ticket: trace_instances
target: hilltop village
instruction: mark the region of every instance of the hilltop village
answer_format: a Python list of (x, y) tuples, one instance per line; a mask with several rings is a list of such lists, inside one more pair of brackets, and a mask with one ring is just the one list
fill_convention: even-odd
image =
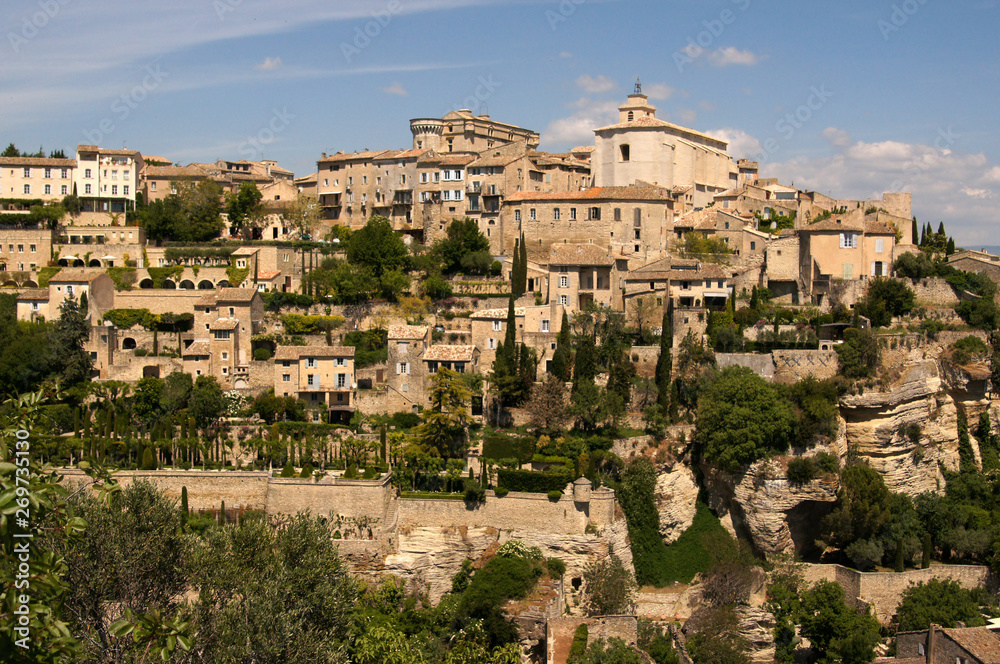
[[(0, 159), (0, 380), (11, 393), (43, 392), (33, 450), (70, 485), (111, 486), (164, 524), (163, 543), (181, 531), (206, 547), (260, 517), (302, 537), (314, 535), (298, 520), (320, 516), (336, 554), (362, 583), (346, 591), (378, 626), (346, 642), (351, 661), (443, 661), (626, 662), (872, 661), (989, 662), (1000, 653), (1000, 638), (986, 625), (998, 609), (993, 589), (1000, 559), (1000, 433), (996, 387), (1000, 382), (1000, 256), (956, 246), (943, 224), (916, 220), (908, 191), (866, 200), (837, 199), (767, 177), (756, 161), (732, 158), (725, 141), (660, 119), (638, 84), (612, 125), (594, 128), (594, 143), (562, 153), (540, 152), (538, 133), (465, 110), (410, 121), (412, 146), (317, 155), (316, 172), (299, 177), (271, 160), (180, 164), (138, 151), (79, 144), (75, 154), (25, 155), (11, 145)], [(258, 573), (246, 567), (229, 577), (173, 577), (161, 597), (202, 590), (185, 646), (162, 646), (164, 661), (222, 661), (228, 625), (206, 608), (252, 592), (224, 585)], [(123, 608), (159, 607), (153, 595), (121, 597), (75, 589), (65, 601), (77, 608), (69, 623), (106, 641)], [(281, 661), (310, 661), (331, 644), (293, 634)], [(460, 659), (461, 641), (497, 659)], [(181, 555), (182, 545), (165, 543), (156, 556)], [(438, 618), (398, 618), (419, 609)], [(89, 574), (83, 561), (67, 574)]]

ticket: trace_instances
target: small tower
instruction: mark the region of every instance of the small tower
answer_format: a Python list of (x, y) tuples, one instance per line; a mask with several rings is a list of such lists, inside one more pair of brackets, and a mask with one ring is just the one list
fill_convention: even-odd
[(633, 93), (629, 95), (626, 103), (619, 107), (620, 117), (618, 122), (623, 123), (632, 122), (641, 118), (648, 117), (652, 118), (655, 117), (656, 108), (648, 102), (648, 97), (642, 91), (641, 81), (637, 78), (634, 88)]
[(575, 503), (589, 503), (591, 499), (592, 487), (591, 481), (585, 477), (582, 477), (573, 482), (573, 498)]

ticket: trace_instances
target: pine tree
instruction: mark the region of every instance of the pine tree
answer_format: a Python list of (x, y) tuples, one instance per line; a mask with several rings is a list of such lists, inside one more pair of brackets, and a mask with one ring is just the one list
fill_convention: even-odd
[(506, 334), (504, 342), (498, 345), (494, 362), (492, 379), (500, 395), (501, 402), (505, 407), (518, 406), (528, 398), (531, 387), (535, 380), (536, 358), (534, 350), (516, 342), (516, 320), (514, 311), (514, 295), (509, 300)]
[(670, 405), (670, 387), (672, 368), (672, 350), (673, 340), (670, 316), (669, 311), (663, 314), (660, 346), (660, 350), (655, 370), (655, 379), (658, 391), (658, 397), (657, 401), (664, 411), (668, 410)]
[(553, 355), (552, 364), (552, 374), (565, 383), (570, 378), (572, 363), (572, 353), (570, 331), (570, 327), (567, 313), (564, 310), (562, 318), (561, 327), (557, 337), (557, 344)]
[(919, 237), (917, 220), (915, 216), (912, 219), (911, 242), (915, 244), (918, 242), (918, 237)]
[(946, 231), (945, 230), (945, 226), (943, 221), (942, 220), (939, 224), (939, 228), (938, 229), (937, 234), (939, 238), (943, 238), (947, 237)]

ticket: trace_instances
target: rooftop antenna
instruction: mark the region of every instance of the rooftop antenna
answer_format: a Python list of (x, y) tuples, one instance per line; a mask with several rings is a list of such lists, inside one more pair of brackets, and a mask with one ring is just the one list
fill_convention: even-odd
[(637, 75), (637, 77), (634, 90), (634, 94), (639, 95), (637, 94), (642, 94), (642, 87), (641, 82), (639, 77)]

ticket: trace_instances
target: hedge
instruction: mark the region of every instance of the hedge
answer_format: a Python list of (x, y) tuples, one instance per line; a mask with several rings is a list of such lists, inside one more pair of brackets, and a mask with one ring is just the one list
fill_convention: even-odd
[(552, 491), (562, 491), (573, 479), (572, 474), (564, 470), (540, 472), (523, 470), (502, 469), (498, 470), (498, 486), (505, 488), (510, 491), (516, 491), (532, 493), (548, 493)]
[(529, 437), (521, 438), (513, 438), (505, 436), (488, 436), (484, 438), (483, 449), (483, 458), (495, 460), (515, 458), (521, 463), (526, 463), (532, 460), (535, 447), (535, 440)]

